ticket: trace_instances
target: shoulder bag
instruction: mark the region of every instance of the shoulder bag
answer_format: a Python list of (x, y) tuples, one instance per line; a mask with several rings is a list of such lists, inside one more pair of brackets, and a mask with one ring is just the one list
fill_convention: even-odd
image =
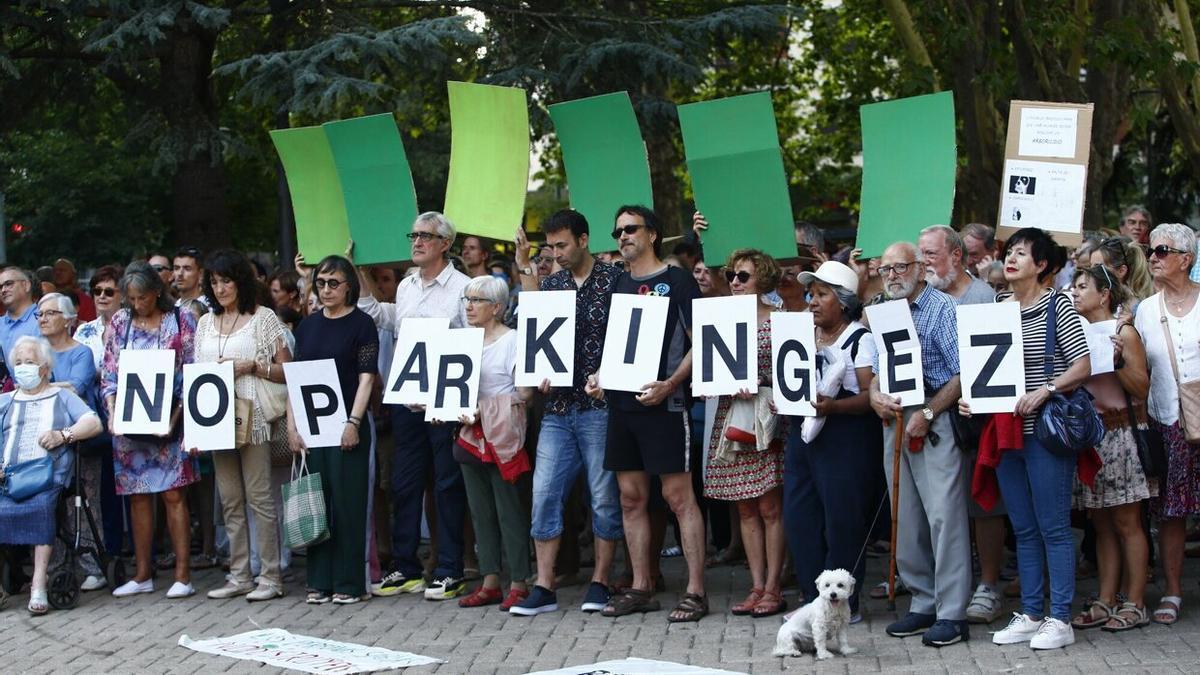
[[(1042, 407), (1035, 425), (1035, 434), (1040, 442), (1055, 456), (1073, 457), (1084, 448), (1094, 447), (1103, 440), (1105, 432), (1101, 419), (1094, 406), (1091, 395), (1080, 385), (1069, 394), (1052, 393)], [(1057, 291), (1052, 291), (1046, 311), (1046, 340), (1043, 361), (1044, 372), (1047, 382), (1052, 381), (1056, 338), (1056, 315)]]
[(1194, 381), (1186, 383), (1180, 382), (1173, 342), (1168, 325), (1168, 315), (1164, 300), (1165, 294), (1159, 292), (1160, 322), (1167, 348), (1173, 376), (1178, 390), (1179, 408), (1179, 422), (1188, 443), (1195, 445), (1200, 444), (1200, 381)]
[[(45, 456), (35, 459), (4, 466), (0, 491), (14, 501), (19, 502), (23, 501), (53, 487), (54, 466), (56, 461), (66, 449), (65, 448), (55, 451), (48, 451)], [(11, 402), (0, 421), (0, 429), (2, 429), (14, 402)]]

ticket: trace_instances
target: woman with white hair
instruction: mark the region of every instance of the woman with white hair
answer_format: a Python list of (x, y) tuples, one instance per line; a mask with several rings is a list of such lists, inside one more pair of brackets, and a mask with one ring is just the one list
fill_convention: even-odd
[(1143, 301), (1135, 317), (1135, 326), (1143, 338), (1151, 373), (1148, 409), (1154, 430), (1162, 434), (1168, 460), (1168, 472), (1157, 499), (1151, 500), (1151, 511), (1158, 517), (1160, 548), (1165, 580), (1165, 593), (1153, 615), (1154, 622), (1170, 625), (1177, 621), (1182, 602), (1181, 581), (1187, 516), (1200, 514), (1200, 444), (1187, 440), (1200, 434), (1198, 416), (1189, 418), (1181, 406), (1181, 389), (1195, 386), (1200, 377), (1200, 311), (1197, 300), (1200, 284), (1189, 280), (1189, 271), (1196, 258), (1196, 235), (1189, 227), (1176, 223), (1158, 225), (1150, 234), (1150, 271), (1159, 292)]
[(49, 386), (54, 360), (50, 345), (43, 339), (24, 336), (17, 340), (10, 355), (9, 367), (17, 387), (15, 391), (0, 395), (0, 428), (3, 432), (3, 449), (0, 461), (0, 475), (13, 474), (17, 467), (49, 458), (53, 468), (51, 479), (45, 484), (28, 486), (32, 494), (14, 496), (10, 491), (14, 489), (11, 476), (4, 477), (5, 490), (0, 491), (0, 545), (34, 545), (34, 567), (28, 611), (35, 616), (48, 612), (47, 573), (55, 536), (55, 514), (59, 494), (70, 478), (73, 461), (68, 446), (77, 441), (92, 437), (101, 431), (100, 419), (77, 395), (64, 388)]
[[(485, 329), (476, 415), (460, 417), (461, 427), (452, 451), (461, 468), (478, 549), (478, 559), (483, 582), (474, 592), (460, 599), (459, 607), (476, 607), (500, 603), (501, 610), (508, 611), (528, 595), (525, 580), (531, 573), (528, 549), (529, 515), (522, 504), (520, 491), (515, 482), (532, 468), (524, 447), (526, 424), (525, 403), (532, 395), (532, 389), (515, 387), (515, 369), (519, 351), (515, 332), (502, 323), (509, 296), (509, 288), (502, 278), (479, 276), (472, 279), (464, 290), (462, 298), (468, 325)], [(509, 562), (510, 586), (507, 595), (500, 592), (501, 550)]]

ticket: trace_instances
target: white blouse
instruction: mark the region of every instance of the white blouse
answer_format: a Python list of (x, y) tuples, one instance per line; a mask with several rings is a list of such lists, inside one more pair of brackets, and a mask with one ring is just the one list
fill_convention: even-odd
[[(1135, 318), (1134, 324), (1145, 344), (1151, 380), (1148, 408), (1151, 417), (1163, 425), (1170, 425), (1176, 422), (1179, 416), (1179, 402), (1177, 385), (1163, 331), (1161, 292), (1140, 303)], [(1166, 327), (1172, 338), (1179, 378), (1184, 383), (1200, 379), (1200, 300), (1185, 317), (1176, 317), (1167, 312)]]

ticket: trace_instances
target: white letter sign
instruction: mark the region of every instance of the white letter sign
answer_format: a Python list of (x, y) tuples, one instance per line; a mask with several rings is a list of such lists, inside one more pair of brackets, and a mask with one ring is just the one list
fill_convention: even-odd
[(288, 362), (283, 364), (287, 382), (288, 396), (296, 427), (306, 446), (310, 448), (339, 446), (348, 414), (343, 400), (335, 361), (331, 359), (310, 361)]
[(808, 312), (774, 312), (771, 316), (771, 336), (773, 383), (773, 401), (779, 414), (815, 416), (816, 412), (812, 405), (817, 385), (815, 330), (812, 314)]
[(430, 347), (431, 363), (433, 367), (433, 391), (425, 412), (425, 421), (457, 422), (461, 415), (473, 415), (477, 406), (484, 334), (484, 328), (470, 327), (442, 331), (440, 338)]
[(695, 396), (732, 395), (743, 389), (756, 393), (758, 385), (757, 364), (757, 308), (759, 301), (757, 294), (725, 297), (697, 299), (693, 301), (692, 331), (693, 347), (692, 391)]
[(865, 308), (879, 356), (879, 374), (880, 390), (884, 393), (899, 398), (902, 406), (922, 405), (925, 400), (921, 350), (907, 300), (894, 300)]
[(404, 318), (401, 323), (400, 331), (397, 337), (392, 363), (382, 401), (387, 404), (422, 405), (428, 404), (433, 391), (433, 362), (429, 353), (432, 347), (449, 326), (449, 318)]
[(122, 349), (119, 354), (118, 367), (118, 386), (115, 405), (114, 430), (119, 434), (143, 434), (166, 435), (170, 430), (170, 423), (174, 383), (175, 351), (169, 350)]
[(185, 447), (206, 451), (231, 449), (235, 447), (235, 413), (234, 409), (235, 391), (233, 361), (219, 363), (212, 362), (185, 364), (183, 368), (183, 383), (184, 401), (183, 418)]
[(641, 392), (645, 385), (658, 380), (670, 301), (667, 297), (621, 293), (613, 293), (598, 379), (600, 387), (607, 390)]
[(520, 294), (520, 308), (517, 329), (518, 352), (515, 385), (520, 386), (535, 387), (540, 386), (543, 380), (548, 379), (551, 386), (572, 386), (574, 374), (575, 331), (576, 317), (576, 291), (526, 291)]
[(972, 413), (1010, 413), (1014, 411), (1016, 403), (1025, 392), (1023, 341), (1019, 303), (1015, 302), (963, 305), (957, 307), (958, 346), (960, 356), (962, 396), (970, 406)]

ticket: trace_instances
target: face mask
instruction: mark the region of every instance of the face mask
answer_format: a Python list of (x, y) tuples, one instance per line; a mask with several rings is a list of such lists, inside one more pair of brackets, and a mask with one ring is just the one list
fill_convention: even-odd
[(17, 385), (20, 389), (29, 390), (36, 388), (41, 382), (40, 367), (35, 364), (19, 364), (14, 367), (13, 372), (14, 378)]

